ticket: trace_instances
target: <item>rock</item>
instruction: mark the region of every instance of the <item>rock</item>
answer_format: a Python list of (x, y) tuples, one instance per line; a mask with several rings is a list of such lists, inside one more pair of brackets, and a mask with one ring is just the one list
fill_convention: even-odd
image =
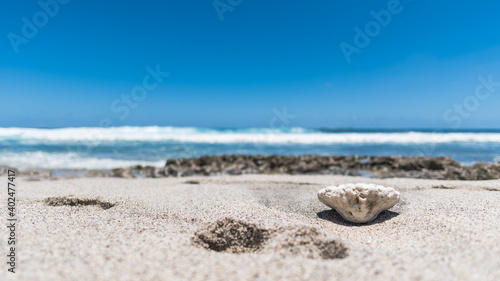
[(464, 175), (463, 177), (467, 179), (480, 180), (487, 180), (496, 179), (500, 178), (500, 166), (497, 162), (497, 164), (493, 164), (481, 163), (482, 162), (474, 164), (470, 167), (465, 168)]
[(318, 192), (318, 199), (326, 205), (334, 209), (346, 220), (357, 223), (366, 223), (376, 218), (379, 213), (392, 207), (400, 200), (400, 194), (394, 188), (371, 184), (358, 183), (356, 184), (350, 184), (326, 187)]
[(118, 169), (112, 169), (112, 177), (129, 178), (133, 178), (133, 176), (130, 168), (124, 168), (126, 169), (120, 168), (116, 168)]
[(100, 178), (105, 176), (105, 172), (102, 170), (98, 170), (92, 169), (94, 170), (88, 170), (86, 174), (85, 173), (85, 177), (87, 177)]
[(492, 164), (477, 165), (464, 168), (459, 163), (448, 157), (420, 157), (398, 156), (327, 156), (311, 155), (293, 156), (271, 155), (216, 155), (196, 158), (169, 159), (165, 167), (167, 175), (176, 177), (192, 175), (212, 175), (267, 174), (333, 174), (359, 176), (366, 175), (376, 178), (390, 178), (397, 177), (435, 179), (466, 180), (491, 179), (500, 178), (500, 170)]
[[(374, 178), (415, 178), (449, 180), (481, 180), (500, 179), (500, 163), (477, 163), (469, 167), (462, 167), (459, 163), (448, 157), (379, 156), (330, 156), (308, 155), (295, 156), (271, 155), (215, 155), (195, 158), (168, 159), (164, 168), (138, 166), (101, 171), (95, 170), (74, 170), (74, 174), (81, 173), (86, 177), (122, 177), (126, 178), (143, 177), (150, 178), (173, 177), (252, 174), (328, 174), (337, 175), (366, 176)], [(51, 179), (51, 170), (45, 172), (35, 171), (24, 171), (19, 174), (22, 176), (28, 176), (32, 180), (38, 180)], [(7, 167), (0, 167), (0, 173), (6, 173)]]

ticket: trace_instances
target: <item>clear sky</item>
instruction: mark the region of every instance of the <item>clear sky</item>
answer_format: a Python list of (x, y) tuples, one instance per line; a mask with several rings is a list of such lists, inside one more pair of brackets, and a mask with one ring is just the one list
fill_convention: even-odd
[[(219, 127), (267, 127), (275, 109), (295, 115), (291, 126), (346, 128), (406, 128), (411, 127), (500, 128), (500, 2), (491, 0), (473, 1), (426, 1), (422, 0), (380, 1), (300, 1), (222, 0), (144, 1), (44, 0), (39, 1), (3, 1), (0, 5), (0, 97), (2, 101), (0, 126), (47, 127), (80, 126), (99, 126), (102, 119), (114, 125), (157, 125)], [(160, 73), (156, 81), (151, 74), (158, 66)]]

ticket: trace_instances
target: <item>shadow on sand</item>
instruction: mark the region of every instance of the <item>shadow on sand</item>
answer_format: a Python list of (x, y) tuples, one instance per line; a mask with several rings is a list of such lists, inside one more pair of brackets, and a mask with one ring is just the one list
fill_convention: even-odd
[(399, 215), (399, 213), (387, 210), (382, 212), (378, 215), (376, 219), (367, 223), (353, 223), (344, 219), (338, 212), (333, 209), (329, 210), (325, 210), (317, 213), (317, 216), (322, 219), (341, 225), (351, 227), (371, 225), (385, 222), (386, 221)]

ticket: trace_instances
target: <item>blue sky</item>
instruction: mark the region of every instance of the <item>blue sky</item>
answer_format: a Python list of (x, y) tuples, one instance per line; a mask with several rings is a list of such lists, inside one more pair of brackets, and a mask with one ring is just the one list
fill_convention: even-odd
[[(380, 1), (272, 1), (226, 0), (214, 1), (122, 1), (42, 0), (46, 9), (36, 1), (3, 1), (0, 10), (0, 96), (3, 105), (0, 114), (0, 126), (47, 127), (82, 126), (99, 126), (102, 120), (109, 120), (113, 126), (130, 125), (157, 125), (223, 127), (268, 127), (275, 108), (296, 115), (290, 125), (309, 127), (356, 128), (500, 128), (500, 85), (490, 83), (489, 88), (481, 83), (479, 77), (500, 82), (500, 3), (496, 1), (426, 1), (422, 0)], [(148, 66), (170, 74), (157, 83), (146, 70)], [(357, 50), (346, 58), (340, 45), (344, 42)], [(142, 93), (144, 79), (155, 88)], [(357, 45), (356, 36), (370, 39)], [(135, 89), (137, 100), (129, 98)], [(479, 86), (481, 100), (475, 94)], [(128, 95), (129, 103), (121, 100)], [(360, 36), (355, 27), (364, 33)]]

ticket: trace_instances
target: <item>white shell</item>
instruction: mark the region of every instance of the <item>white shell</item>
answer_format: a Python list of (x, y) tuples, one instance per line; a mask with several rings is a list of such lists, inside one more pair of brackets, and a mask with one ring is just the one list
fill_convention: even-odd
[(380, 185), (361, 183), (352, 184), (326, 187), (318, 192), (318, 199), (326, 205), (334, 209), (346, 220), (357, 223), (363, 223), (368, 222), (376, 218), (379, 213), (392, 207), (400, 200), (400, 194), (393, 187), (385, 187)]

